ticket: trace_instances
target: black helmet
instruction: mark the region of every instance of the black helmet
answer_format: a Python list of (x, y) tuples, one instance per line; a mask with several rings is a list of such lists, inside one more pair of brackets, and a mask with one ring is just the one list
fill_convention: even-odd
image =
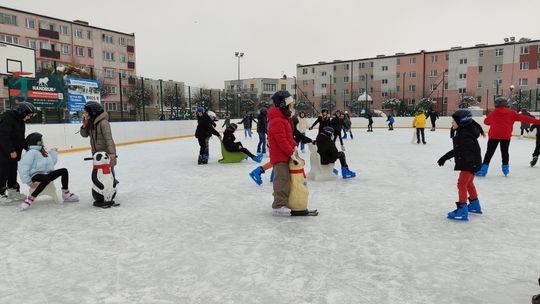
[(260, 113), (264, 115), (268, 114), (267, 113), (267, 108), (264, 107), (260, 109)]
[(286, 101), (287, 98), (292, 96), (289, 92), (285, 90), (282, 90), (277, 92), (272, 96), (272, 100), (275, 106), (281, 108), (286, 108), (287, 104), (288, 105)]
[(494, 103), (495, 107), (508, 107), (508, 100), (506, 98), (502, 97), (499, 97), (495, 99)]
[(232, 123), (228, 126), (232, 129), (235, 130), (237, 130), (238, 127), (236, 123)]
[(464, 109), (460, 109), (453, 113), (452, 116), (452, 117), (454, 120), (458, 125), (458, 126), (462, 126), (468, 124), (472, 122), (472, 113), (468, 110)]
[(321, 111), (321, 113), (326, 113), (324, 112), (328, 113), (330, 111), (326, 108), (322, 108)]
[(19, 116), (19, 117), (23, 118), (27, 116), (29, 114), (35, 114), (36, 112), (34, 105), (28, 102), (22, 102), (17, 105), (16, 111)]
[(35, 132), (28, 135), (25, 140), (26, 140), (27, 146), (43, 146), (42, 134)]
[(323, 128), (323, 133), (324, 133), (329, 136), (332, 136), (334, 134), (334, 130), (331, 126), (327, 126)]
[(95, 118), (104, 112), (104, 110), (103, 106), (99, 103), (94, 101), (90, 101), (85, 104), (84, 109), (89, 114), (91, 118)]

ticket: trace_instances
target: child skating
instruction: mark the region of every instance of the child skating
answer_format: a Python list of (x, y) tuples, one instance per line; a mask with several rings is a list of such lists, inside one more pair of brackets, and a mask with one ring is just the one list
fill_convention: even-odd
[(260, 163), (262, 159), (263, 155), (262, 153), (256, 156), (243, 146), (241, 142), (235, 142), (236, 139), (234, 133), (238, 127), (235, 123), (231, 123), (229, 127), (224, 131), (223, 140), (223, 144), (226, 150), (230, 152), (241, 152), (245, 154), (255, 162)]
[(421, 140), (424, 145), (426, 144), (425, 135), (426, 116), (423, 112), (419, 110), (417, 112), (413, 121), (413, 126), (416, 130), (417, 144), (421, 144), (420, 143)]
[(480, 136), (480, 132), (473, 122), (471, 111), (465, 110), (458, 110), (452, 116), (452, 128), (455, 132), (452, 139), (453, 143), (453, 149), (447, 153), (438, 160), (438, 165), (443, 166), (446, 161), (453, 158), (455, 159), (455, 165), (454, 170), (460, 172), (457, 184), (458, 190), (458, 196), (457, 209), (448, 213), (447, 218), (454, 220), (468, 221), (468, 212), (481, 214), (482, 211), (474, 183), (474, 173), (481, 167), (481, 150), (478, 141), (478, 137)]

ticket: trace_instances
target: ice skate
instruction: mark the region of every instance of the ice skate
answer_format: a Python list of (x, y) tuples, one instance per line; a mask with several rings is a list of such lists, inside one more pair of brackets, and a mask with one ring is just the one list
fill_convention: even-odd
[(508, 164), (506, 165), (502, 165), (502, 171), (505, 176), (508, 176), (509, 174), (509, 166)]
[(27, 196), (25, 200), (21, 203), (20, 207), (21, 211), (24, 211), (30, 207), (34, 201), (35, 198), (31, 196)]
[(481, 209), (480, 203), (478, 199), (469, 199), (468, 210), (468, 212), (472, 213), (481, 214), (483, 213)]
[(7, 190), (7, 194), (9, 198), (9, 199), (14, 200), (24, 200), (26, 197), (27, 196), (21, 193), (20, 193), (19, 189), (12, 188), (8, 189)]
[(468, 221), (468, 208), (466, 203), (462, 203), (456, 202), (457, 208), (457, 209), (451, 212), (449, 212), (447, 218), (450, 219), (455, 220)]
[(262, 161), (262, 157), (263, 159), (264, 154), (258, 154), (258, 155), (253, 157), (252, 160), (258, 163), (261, 163)]
[(350, 171), (348, 167), (342, 167), (342, 169), (341, 170), (343, 179), (347, 179), (356, 177), (356, 173), (352, 171)]
[(538, 158), (538, 156), (533, 156), (533, 158), (530, 163), (530, 166), (533, 167), (536, 165)]
[(488, 171), (489, 165), (485, 164), (483, 164), (481, 168), (478, 172), (475, 173), (475, 176), (481, 177), (485, 177), (487, 175)]
[(76, 194), (72, 193), (68, 190), (62, 190), (62, 197), (64, 202), (79, 202), (79, 198)]
[(275, 216), (291, 216), (291, 209), (290, 209), (286, 207), (280, 207), (282, 208), (273, 209), (273, 211), (272, 215)]
[(259, 166), (251, 172), (249, 174), (253, 181), (258, 185), (262, 185), (263, 181), (261, 176), (264, 172), (263, 168)]

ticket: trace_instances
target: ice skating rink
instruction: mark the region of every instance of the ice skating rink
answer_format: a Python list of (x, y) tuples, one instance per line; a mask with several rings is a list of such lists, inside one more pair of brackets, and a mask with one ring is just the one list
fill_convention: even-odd
[[(82, 160), (89, 152), (62, 154), (57, 168), (66, 167), (70, 170), (71, 190), (81, 196), (81, 202), (59, 204), (40, 200), (26, 212), (19, 212), (18, 203), (0, 206), (1, 229), (0, 244), (0, 303), (18, 304), (45, 303), (172, 303), (433, 303), (530, 303), (531, 296), (539, 292), (537, 282), (540, 272), (540, 202), (538, 194), (540, 167), (530, 168), (529, 163), (534, 146), (534, 140), (512, 139), (510, 177), (502, 177), (499, 151), (494, 157), (487, 178), (475, 179), (485, 215), (470, 215), (470, 222), (456, 222), (445, 219), (447, 212), (455, 209), (457, 172), (453, 171), (453, 160), (440, 169), (435, 161), (452, 147), (448, 130), (426, 131), (427, 146), (411, 144), (412, 129), (389, 131), (377, 128), (373, 134), (355, 128), (355, 139), (345, 141), (350, 168), (359, 175), (356, 179), (309, 183), (311, 208), (320, 209), (319, 217), (280, 218), (271, 216), (272, 187), (267, 173), (262, 186), (256, 186), (247, 175), (257, 165), (250, 160), (239, 164), (219, 165), (219, 141), (211, 139), (210, 165), (197, 166), (197, 141), (193, 138), (120, 147), (117, 171), (120, 207), (104, 210), (91, 207), (91, 163)], [(244, 140), (241, 131), (236, 136), (254, 151), (258, 140)], [(483, 154), (488, 139), (480, 139)]]

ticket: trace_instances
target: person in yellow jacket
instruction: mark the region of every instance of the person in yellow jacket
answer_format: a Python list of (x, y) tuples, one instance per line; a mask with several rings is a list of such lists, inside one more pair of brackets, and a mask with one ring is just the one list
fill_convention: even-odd
[(424, 145), (426, 144), (424, 131), (427, 119), (425, 114), (420, 110), (418, 110), (413, 121), (413, 127), (416, 128), (417, 144), (420, 144), (420, 139)]

